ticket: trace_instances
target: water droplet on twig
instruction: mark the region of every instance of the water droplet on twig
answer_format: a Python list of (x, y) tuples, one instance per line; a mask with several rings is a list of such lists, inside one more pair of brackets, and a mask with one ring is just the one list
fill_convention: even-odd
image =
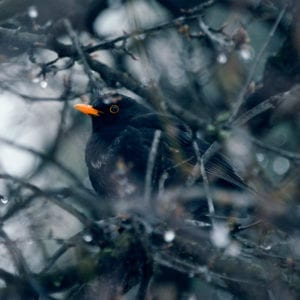
[(86, 243), (90, 243), (93, 239), (92, 235), (89, 233), (84, 233), (83, 238), (83, 239)]
[(219, 248), (224, 248), (229, 244), (230, 240), (229, 231), (228, 227), (224, 224), (215, 224), (215, 225), (211, 234), (211, 239), (215, 246)]
[(175, 232), (173, 230), (169, 230), (165, 232), (164, 235), (164, 240), (168, 243), (172, 242), (175, 238), (176, 236)]
[(284, 175), (290, 168), (290, 163), (288, 159), (278, 156), (280, 157), (275, 158), (274, 162), (273, 163), (273, 171), (278, 175)]
[(265, 155), (261, 153), (256, 153), (256, 157), (258, 162), (263, 162), (265, 158)]
[(240, 56), (244, 61), (248, 61), (252, 60), (254, 56), (254, 52), (253, 48), (252, 48), (249, 46), (244, 46), (244, 48), (243, 46), (239, 52)]
[(220, 53), (217, 57), (217, 62), (221, 64), (223, 64), (227, 63), (228, 59), (226, 55), (224, 53)]
[(38, 77), (36, 77), (32, 79), (32, 82), (37, 84), (38, 83), (40, 82), (40, 78)]
[(1, 204), (5, 205), (9, 202), (8, 198), (2, 195), (0, 195), (0, 200)]
[(42, 80), (40, 83), (40, 86), (45, 89), (46, 87), (47, 89), (48, 84), (46, 80)]
[(28, 9), (28, 14), (30, 18), (34, 19), (38, 17), (38, 11), (36, 7), (37, 6), (30, 6)]

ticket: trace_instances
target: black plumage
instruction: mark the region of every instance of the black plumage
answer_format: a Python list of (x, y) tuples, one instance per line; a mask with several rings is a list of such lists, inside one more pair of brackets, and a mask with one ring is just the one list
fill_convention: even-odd
[[(144, 194), (147, 165), (154, 136), (156, 130), (161, 130), (152, 176), (152, 192), (156, 193), (159, 187), (168, 188), (174, 186), (187, 184), (197, 162), (193, 140), (197, 143), (201, 156), (210, 145), (195, 136), (186, 124), (174, 116), (160, 114), (128, 97), (123, 95), (115, 94), (93, 102), (91, 106), (77, 104), (75, 108), (92, 116), (92, 133), (86, 148), (86, 162), (88, 167), (90, 180), (96, 192), (104, 198), (119, 198), (130, 197)], [(207, 173), (237, 186), (245, 186), (242, 180), (223, 156), (217, 152), (206, 165)], [(201, 175), (196, 181), (201, 181)]]

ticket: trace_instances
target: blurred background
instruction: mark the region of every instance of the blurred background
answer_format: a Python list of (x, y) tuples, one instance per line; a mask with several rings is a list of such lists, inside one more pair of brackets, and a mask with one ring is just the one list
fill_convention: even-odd
[[(210, 279), (209, 260), (200, 262), (199, 276), (187, 265), (197, 263), (189, 260), (182, 271), (173, 260), (165, 265), (154, 254), (152, 258), (158, 271), (152, 279), (152, 293), (148, 293), (145, 299), (236, 299), (298, 299), (300, 292), (296, 285), (299, 274), (299, 162), (300, 158), (299, 49), (299, 4), (295, 1), (265, 0), (217, 0), (213, 1), (149, 0), (60, 0), (54, 1), (28, 0), (1, 0), (0, 5), (0, 213), (1, 218), (0, 239), (0, 299), (142, 299), (140, 275), (128, 275), (134, 282), (127, 283), (118, 297), (105, 294), (103, 282), (94, 280), (99, 277), (93, 266), (104, 246), (92, 243), (95, 238), (93, 230), (85, 222), (94, 218), (106, 220), (105, 208), (91, 189), (83, 153), (90, 133), (90, 120), (73, 109), (74, 104), (89, 101), (95, 97), (95, 88), (101, 89), (101, 93), (118, 91), (132, 97), (140, 102), (149, 103), (159, 111), (166, 110), (183, 118), (197, 134), (210, 143), (218, 142), (222, 151), (230, 160), (247, 184), (263, 196), (251, 195), (242, 191), (223, 190), (212, 185), (214, 201), (221, 207), (221, 212), (240, 209), (250, 215), (249, 224), (258, 220), (262, 223), (233, 238), (229, 218), (209, 232), (195, 234), (195, 228), (183, 229), (183, 236), (195, 243), (207, 240), (223, 254), (233, 257), (246, 255), (249, 265), (257, 263), (267, 272), (273, 269), (289, 278), (286, 283), (278, 274), (274, 286), (255, 293), (250, 283), (228, 282), (226, 278)], [(185, 201), (188, 192), (171, 191), (163, 202), (161, 211), (171, 229), (162, 230), (163, 239), (167, 244), (173, 242), (174, 224), (168, 218), (172, 200)], [(78, 54), (73, 35), (91, 61), (89, 70)], [(127, 207), (122, 204), (113, 208), (113, 215), (130, 214)], [(212, 271), (226, 277), (237, 276), (236, 272), (217, 268)], [(261, 287), (263, 275), (246, 279)], [(154, 99), (146, 99), (145, 93), (135, 87), (149, 89)], [(70, 265), (81, 275), (71, 277)], [(84, 222), (71, 208), (87, 216)], [(266, 259), (268, 266), (254, 260), (258, 257)], [(267, 110), (258, 105), (263, 102), (271, 107)], [(226, 123), (233, 115), (238, 122)], [(295, 280), (291, 285), (290, 275)], [(66, 251), (56, 252), (62, 247)]]

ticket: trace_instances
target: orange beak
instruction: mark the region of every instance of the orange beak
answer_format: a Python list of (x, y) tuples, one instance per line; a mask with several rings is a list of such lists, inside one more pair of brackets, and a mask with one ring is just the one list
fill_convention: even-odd
[(99, 115), (105, 113), (101, 111), (96, 109), (90, 105), (84, 104), (77, 104), (73, 106), (75, 107), (74, 108), (79, 111), (85, 114), (90, 115), (97, 116), (101, 116)]

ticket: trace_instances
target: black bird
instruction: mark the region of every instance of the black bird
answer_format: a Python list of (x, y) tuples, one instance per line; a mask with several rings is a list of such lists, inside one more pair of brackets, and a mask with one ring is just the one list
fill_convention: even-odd
[[(155, 132), (160, 131), (160, 136), (152, 172), (151, 184), (153, 193), (157, 193), (159, 189), (186, 184), (195, 176), (195, 166), (197, 162), (196, 147), (201, 155), (206, 151), (209, 144), (194, 136), (190, 129), (184, 122), (173, 116), (158, 113), (151, 109), (124, 95), (108, 95), (93, 102), (92, 105), (80, 104), (75, 105), (76, 109), (92, 117), (92, 133), (86, 146), (86, 161), (91, 182), (96, 192), (104, 198), (124, 198), (130, 196), (143, 195), (145, 191), (145, 181), (150, 150), (151, 150)], [(240, 187), (246, 186), (225, 158), (217, 152), (206, 165), (208, 174)], [(201, 176), (199, 175), (194, 181), (201, 182)], [(197, 143), (197, 148), (193, 142)]]

